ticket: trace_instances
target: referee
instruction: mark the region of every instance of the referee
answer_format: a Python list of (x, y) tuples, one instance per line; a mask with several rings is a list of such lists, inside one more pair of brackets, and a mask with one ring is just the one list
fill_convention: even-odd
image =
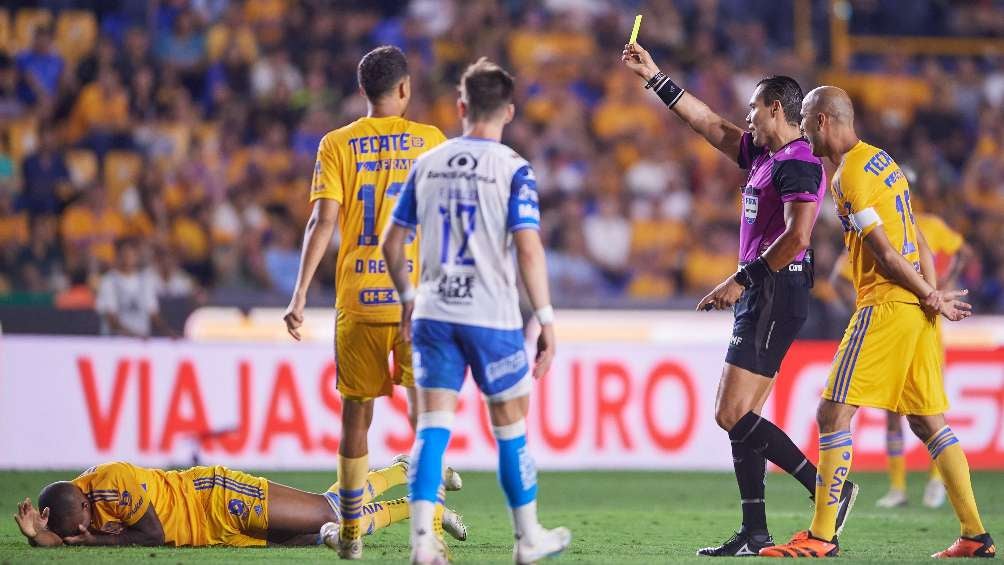
[[(802, 91), (796, 80), (782, 75), (762, 79), (750, 96), (745, 130), (726, 120), (661, 72), (645, 49), (634, 42), (623, 47), (622, 62), (645, 81), (645, 88), (653, 91), (676, 115), (749, 174), (742, 192), (739, 269), (700, 300), (697, 310), (733, 308), (735, 321), (716, 400), (716, 422), (729, 434), (742, 509), (742, 528), (719, 546), (700, 549), (697, 554), (708, 556), (757, 555), (759, 549), (774, 544), (765, 521), (765, 466), (768, 459), (797, 479), (812, 496), (815, 491), (816, 468), (781, 429), (760, 415), (782, 360), (806, 319), (813, 268), (809, 241), (827, 185), (822, 162), (813, 155), (799, 128)], [(838, 534), (858, 488), (850, 482), (841, 494), (837, 528)]]

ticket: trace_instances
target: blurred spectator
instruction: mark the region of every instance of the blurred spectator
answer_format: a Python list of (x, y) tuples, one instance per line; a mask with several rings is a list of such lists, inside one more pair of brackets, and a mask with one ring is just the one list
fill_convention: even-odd
[(563, 231), (562, 245), (550, 249), (547, 256), (548, 262), (548, 274), (553, 295), (560, 300), (570, 297), (598, 296), (604, 293), (604, 282), (602, 274), (590, 260), (587, 255), (584, 235), (578, 224), (571, 224)]
[(607, 281), (616, 288), (622, 287), (628, 275), (628, 261), (630, 257), (631, 229), (630, 222), (620, 213), (620, 204), (615, 196), (607, 195), (599, 200), (597, 212), (586, 217), (583, 226), (586, 248), (591, 258), (596, 262)]
[(271, 240), (264, 252), (264, 263), (273, 289), (284, 296), (294, 291), (299, 266), (300, 254), (296, 232), (287, 222), (279, 222), (273, 227)]
[(122, 87), (118, 73), (111, 66), (99, 69), (97, 80), (82, 88), (76, 104), (73, 109), (68, 126), (67, 137), (73, 142), (79, 142), (95, 151), (101, 159), (111, 148), (126, 149), (132, 146), (131, 134), (129, 130), (129, 93)]
[(176, 255), (168, 248), (159, 248), (154, 250), (152, 257), (152, 264), (147, 267), (145, 274), (153, 284), (154, 292), (159, 299), (170, 298), (192, 298), (199, 294), (199, 289), (190, 275), (180, 268)]
[[(17, 262), (17, 272), (24, 273), (28, 268), (36, 271), (41, 290), (60, 288), (64, 285), (64, 275), (63, 270), (64, 258), (58, 243), (58, 224), (55, 216), (34, 216), (30, 222), (30, 241), (23, 243)], [(20, 277), (24, 279), (23, 273)]]
[(101, 278), (96, 300), (96, 310), (102, 316), (102, 334), (145, 338), (151, 336), (155, 326), (158, 331), (173, 336), (173, 332), (159, 316), (159, 305), (154, 281), (140, 270), (140, 251), (136, 241), (125, 239), (116, 242), (116, 256), (115, 267), (109, 271)]
[(13, 59), (5, 53), (0, 52), (0, 122), (16, 118), (22, 115), (25, 109), (25, 102), (20, 98), (18, 90), (18, 71)]
[(55, 298), (54, 304), (56, 308), (66, 310), (90, 310), (95, 308), (96, 296), (89, 283), (87, 271), (83, 269), (74, 269), (70, 275), (69, 286), (64, 290), (58, 293)]
[(253, 67), (251, 76), (252, 92), (257, 99), (275, 97), (278, 91), (295, 92), (303, 86), (303, 78), (301, 73), (291, 62), (287, 51), (283, 49), (276, 49), (264, 57), (260, 57)]
[(52, 44), (52, 30), (44, 26), (35, 27), (31, 48), (18, 54), (16, 58), (16, 63), (22, 79), (21, 98), (27, 104), (34, 105), (42, 101), (56, 97), (64, 70), (65, 64), (63, 58), (55, 50)]
[(18, 208), (26, 211), (31, 215), (56, 214), (62, 210), (64, 199), (70, 197), (70, 174), (62, 151), (59, 147), (54, 128), (49, 124), (40, 128), (38, 150), (24, 160), (22, 167), (22, 177), (24, 181), (24, 188), (18, 201)]
[(114, 241), (125, 235), (125, 223), (120, 213), (108, 206), (104, 189), (97, 185), (90, 185), (83, 190), (83, 196), (81, 200), (68, 208), (61, 218), (60, 229), (66, 255), (93, 257), (106, 266), (111, 265), (115, 257)]

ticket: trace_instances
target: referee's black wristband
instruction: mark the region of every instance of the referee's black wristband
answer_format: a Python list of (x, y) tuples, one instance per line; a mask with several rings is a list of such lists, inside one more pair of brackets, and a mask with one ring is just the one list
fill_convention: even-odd
[(745, 288), (749, 288), (752, 286), (757, 285), (772, 277), (774, 273), (770, 268), (766, 260), (761, 255), (755, 260), (740, 268), (736, 273), (735, 278), (738, 283)]
[(645, 87), (647, 89), (652, 88), (669, 109), (672, 109), (686, 91), (671, 80), (665, 73), (660, 71), (649, 80)]

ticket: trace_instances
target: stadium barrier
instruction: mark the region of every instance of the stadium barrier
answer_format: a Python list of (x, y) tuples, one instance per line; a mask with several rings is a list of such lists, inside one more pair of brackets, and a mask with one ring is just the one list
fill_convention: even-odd
[[(146, 341), (117, 338), (9, 336), (0, 339), (0, 468), (82, 468), (103, 460), (122, 459), (145, 465), (187, 465), (197, 460), (255, 469), (334, 469), (336, 462), (340, 406), (330, 346), (323, 343)], [(720, 344), (573, 342), (561, 346), (550, 376), (538, 383), (529, 421), (531, 448), (541, 469), (731, 469), (727, 435), (716, 427), (713, 416), (715, 390), (725, 350)], [(950, 422), (967, 451), (973, 468), (1004, 470), (1004, 348), (948, 350), (946, 380), (951, 405)], [(801, 342), (790, 352), (765, 413), (783, 427), (814, 458), (816, 454), (814, 412), (837, 344), (831, 342)], [(463, 391), (448, 461), (461, 469), (489, 469), (495, 466), (494, 443), (482, 404), (469, 380)], [(371, 460), (377, 464), (409, 449), (412, 440), (403, 393), (379, 401), (370, 440)], [(879, 469), (884, 463), (884, 417), (875, 410), (862, 410), (855, 431), (855, 469)], [(926, 465), (926, 450), (917, 439), (907, 441), (908, 463), (915, 468)]]

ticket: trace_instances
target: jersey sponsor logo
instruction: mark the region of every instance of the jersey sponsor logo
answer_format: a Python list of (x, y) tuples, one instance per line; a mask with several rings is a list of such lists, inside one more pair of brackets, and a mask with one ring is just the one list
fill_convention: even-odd
[(540, 222), (540, 213), (538, 208), (535, 204), (527, 203), (521, 203), (518, 207), (518, 213), (521, 220), (531, 219)]
[(488, 176), (466, 171), (459, 170), (449, 171), (436, 171), (430, 170), (425, 177), (428, 179), (441, 179), (475, 181), (492, 184), (495, 184), (498, 180), (494, 177)]
[(396, 295), (394, 289), (388, 288), (366, 288), (359, 291), (359, 302), (363, 305), (380, 305), (393, 304), (397, 303)]
[(895, 170), (885, 178), (884, 183), (886, 187), (891, 188), (898, 180), (906, 178), (905, 177), (904, 173), (898, 168)]
[(238, 516), (244, 516), (247, 511), (246, 504), (242, 500), (238, 499), (231, 499), (228, 503), (227, 507), (229, 512), (233, 515)]
[(868, 161), (863, 168), (863, 170), (877, 176), (884, 170), (894, 163), (892, 159), (884, 150), (877, 153)]
[(124, 490), (121, 494), (119, 504), (121, 506), (130, 506), (132, 502), (132, 495), (128, 490)]
[(448, 275), (444, 274), (440, 279), (437, 288), (437, 292), (443, 301), (452, 304), (464, 304), (472, 302), (473, 298), (472, 290), (474, 279), (474, 274), (460, 274)]
[(397, 159), (383, 159), (363, 161), (356, 162), (356, 172), (376, 172), (384, 170), (391, 171), (408, 171), (411, 169), (414, 159), (403, 158)]
[(473, 170), (477, 168), (478, 162), (476, 158), (469, 152), (461, 152), (450, 157), (447, 161), (447, 166), (451, 168), (458, 168), (470, 170)]
[(394, 134), (358, 137), (349, 139), (348, 143), (354, 154), (359, 154), (378, 153), (382, 151), (408, 151), (412, 146), (419, 147), (424, 146), (424, 141), (420, 144), (413, 143), (421, 138), (411, 138), (411, 134), (407, 133), (401, 134)]
[(733, 335), (730, 340), (730, 346), (733, 347), (738, 346), (742, 343), (743, 339), (743, 337), (739, 335)]

